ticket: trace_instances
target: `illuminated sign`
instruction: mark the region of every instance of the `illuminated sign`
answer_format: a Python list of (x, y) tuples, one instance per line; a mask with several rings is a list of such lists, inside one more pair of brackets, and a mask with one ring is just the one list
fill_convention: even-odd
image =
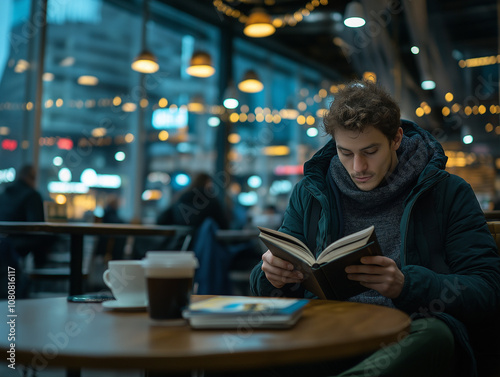
[(5, 150), (12, 151), (13, 151), (17, 148), (18, 144), (17, 140), (9, 139), (3, 139), (1, 143), (1, 148)]
[(48, 183), (48, 191), (52, 193), (73, 193), (84, 194), (88, 192), (90, 187), (95, 188), (108, 188), (115, 189), (121, 187), (122, 182), (120, 175), (113, 175), (97, 174), (94, 169), (84, 169), (80, 178), (82, 182), (68, 182), (56, 181)]
[(68, 138), (59, 138), (57, 141), (57, 146), (59, 149), (66, 150), (70, 150), (72, 149), (74, 144), (72, 140)]
[(183, 108), (161, 108), (153, 111), (152, 118), (152, 124), (153, 128), (158, 129), (176, 129), (186, 127), (188, 123), (188, 113), (187, 109)]
[(8, 169), (4, 169), (0, 170), (0, 183), (11, 182), (13, 182), (14, 181), (16, 176), (16, 172), (14, 168), (10, 168)]
[(303, 165), (279, 165), (274, 169), (274, 173), (279, 176), (294, 175), (303, 175), (304, 170), (303, 169)]
[(98, 174), (97, 176), (97, 180), (93, 185), (92, 183), (91, 187), (102, 188), (119, 188), (121, 185), (121, 177), (117, 175), (110, 175)]
[(48, 191), (51, 193), (67, 193), (86, 194), (89, 190), (88, 186), (80, 182), (66, 182), (54, 181), (48, 183)]

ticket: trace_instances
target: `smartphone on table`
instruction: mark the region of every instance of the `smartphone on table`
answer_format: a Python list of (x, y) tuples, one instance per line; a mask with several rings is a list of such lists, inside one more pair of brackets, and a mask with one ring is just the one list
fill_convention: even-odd
[(99, 303), (104, 301), (113, 300), (115, 299), (113, 295), (111, 294), (84, 294), (80, 295), (71, 295), (67, 297), (67, 301), (69, 302), (82, 303)]

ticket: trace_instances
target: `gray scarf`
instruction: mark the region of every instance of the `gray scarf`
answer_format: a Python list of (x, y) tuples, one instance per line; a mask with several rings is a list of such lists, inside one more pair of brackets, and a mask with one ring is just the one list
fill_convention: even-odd
[[(397, 152), (398, 158), (398, 164), (393, 172), (377, 187), (370, 191), (362, 191), (354, 183), (346, 170), (341, 163), (337, 155), (332, 158), (329, 171), (341, 194), (341, 200), (345, 227), (344, 236), (373, 225), (381, 246), (384, 255), (394, 260), (400, 268), (400, 223), (404, 208), (404, 202), (430, 158), (425, 142), (420, 137), (410, 138), (404, 135), (401, 144)], [(371, 290), (349, 299), (354, 301), (392, 306), (392, 301), (373, 290)]]

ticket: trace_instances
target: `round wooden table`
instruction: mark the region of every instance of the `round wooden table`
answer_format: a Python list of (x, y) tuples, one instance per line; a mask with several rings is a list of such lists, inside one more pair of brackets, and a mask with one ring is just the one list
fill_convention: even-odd
[[(158, 370), (169, 372), (181, 372), (193, 370), (225, 371), (288, 365), (297, 363), (331, 360), (365, 353), (402, 339), (409, 328), (410, 318), (401, 311), (379, 306), (345, 302), (313, 300), (305, 307), (302, 318), (293, 328), (282, 330), (253, 329), (243, 324), (240, 328), (232, 330), (193, 330), (188, 325), (169, 327), (154, 324), (145, 312), (118, 312), (103, 308), (101, 304), (68, 303), (65, 298), (22, 299), (15, 303), (15, 355), (16, 363), (40, 369), (46, 366), (76, 368), (119, 368)], [(0, 338), (0, 351), (5, 355), (11, 346), (5, 335)], [(1, 334), (8, 334), (11, 329), (5, 320), (0, 322)], [(8, 302), (2, 301), (0, 305), (7, 309)], [(196, 301), (204, 296), (192, 296)]]

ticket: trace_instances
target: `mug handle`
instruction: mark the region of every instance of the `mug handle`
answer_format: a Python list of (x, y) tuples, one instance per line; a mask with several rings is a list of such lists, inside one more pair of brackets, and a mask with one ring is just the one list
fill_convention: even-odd
[(109, 279), (110, 270), (108, 268), (103, 274), (103, 280), (106, 285), (111, 289), (112, 287), (111, 281)]

